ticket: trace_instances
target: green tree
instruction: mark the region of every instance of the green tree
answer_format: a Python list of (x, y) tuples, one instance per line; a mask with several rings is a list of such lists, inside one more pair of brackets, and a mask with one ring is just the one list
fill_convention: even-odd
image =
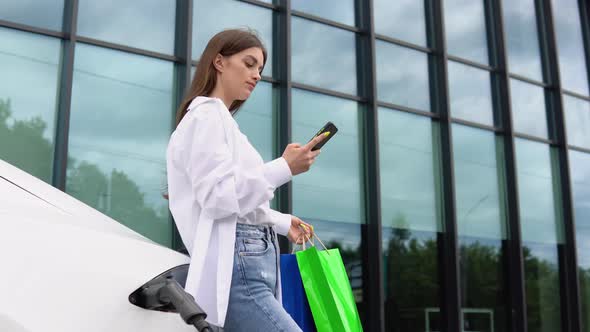
[[(46, 123), (39, 117), (23, 120), (15, 120), (12, 116), (10, 99), (4, 100), (0, 99), (0, 158), (33, 175), (46, 182), (50, 182), (52, 174), (53, 144), (42, 136), (47, 128)], [(8, 122), (12, 122), (11, 126)]]
[[(66, 182), (67, 192), (81, 201), (93, 207), (134, 230), (158, 242), (166, 245), (170, 245), (170, 226), (168, 222), (167, 207), (152, 207), (146, 202), (144, 196), (139, 187), (122, 171), (112, 170), (110, 174), (106, 174), (96, 165), (83, 160), (79, 162), (72, 158), (68, 157), (68, 169)], [(47, 139), (42, 137), (48, 125), (38, 116), (27, 120), (17, 120), (12, 117), (10, 100), (0, 100), (0, 158), (33, 175), (47, 182), (51, 182), (53, 155), (53, 144)]]

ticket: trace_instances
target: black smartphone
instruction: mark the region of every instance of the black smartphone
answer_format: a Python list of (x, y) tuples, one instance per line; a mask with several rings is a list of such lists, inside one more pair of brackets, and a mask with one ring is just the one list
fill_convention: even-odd
[(327, 122), (310, 140), (310, 141), (314, 138), (327, 132), (329, 132), (329, 134), (324, 140), (317, 144), (312, 148), (312, 151), (318, 150), (334, 136), (338, 130), (338, 128), (331, 122)]

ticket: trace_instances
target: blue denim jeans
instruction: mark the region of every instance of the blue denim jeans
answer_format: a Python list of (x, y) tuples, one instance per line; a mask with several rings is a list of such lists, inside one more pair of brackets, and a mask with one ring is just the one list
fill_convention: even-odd
[(275, 297), (279, 270), (279, 252), (275, 233), (272, 227), (257, 225), (237, 224), (234, 257), (234, 262), (228, 309), (224, 328), (225, 332), (241, 331), (245, 332), (276, 331), (283, 331), (288, 332), (301, 330)]

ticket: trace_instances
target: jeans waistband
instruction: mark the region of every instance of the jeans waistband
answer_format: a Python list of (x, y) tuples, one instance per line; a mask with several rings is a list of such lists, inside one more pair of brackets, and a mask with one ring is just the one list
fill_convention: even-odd
[(272, 227), (267, 225), (259, 225), (247, 224), (237, 223), (236, 228), (236, 237), (264, 237), (268, 236), (271, 237), (274, 235), (274, 231)]

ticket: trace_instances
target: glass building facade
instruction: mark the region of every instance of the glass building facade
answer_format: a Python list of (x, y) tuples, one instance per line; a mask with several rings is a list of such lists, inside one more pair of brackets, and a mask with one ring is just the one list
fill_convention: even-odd
[(366, 331), (590, 332), (590, 8), (586, 0), (327, 0), (317, 1), (295, 0), (25, 0), (0, 2), (0, 157), (75, 197), (160, 244), (183, 251), (163, 194), (165, 187), (165, 149), (173, 126), (175, 111), (194, 73), (194, 67), (208, 40), (221, 29), (247, 26), (256, 30), (270, 53), (262, 81), (235, 119), (266, 161), (280, 156), (288, 142), (305, 142), (328, 120), (339, 126), (339, 134), (326, 146), (311, 171), (296, 177), (278, 190), (272, 206), (310, 222), (327, 245), (341, 251)]

